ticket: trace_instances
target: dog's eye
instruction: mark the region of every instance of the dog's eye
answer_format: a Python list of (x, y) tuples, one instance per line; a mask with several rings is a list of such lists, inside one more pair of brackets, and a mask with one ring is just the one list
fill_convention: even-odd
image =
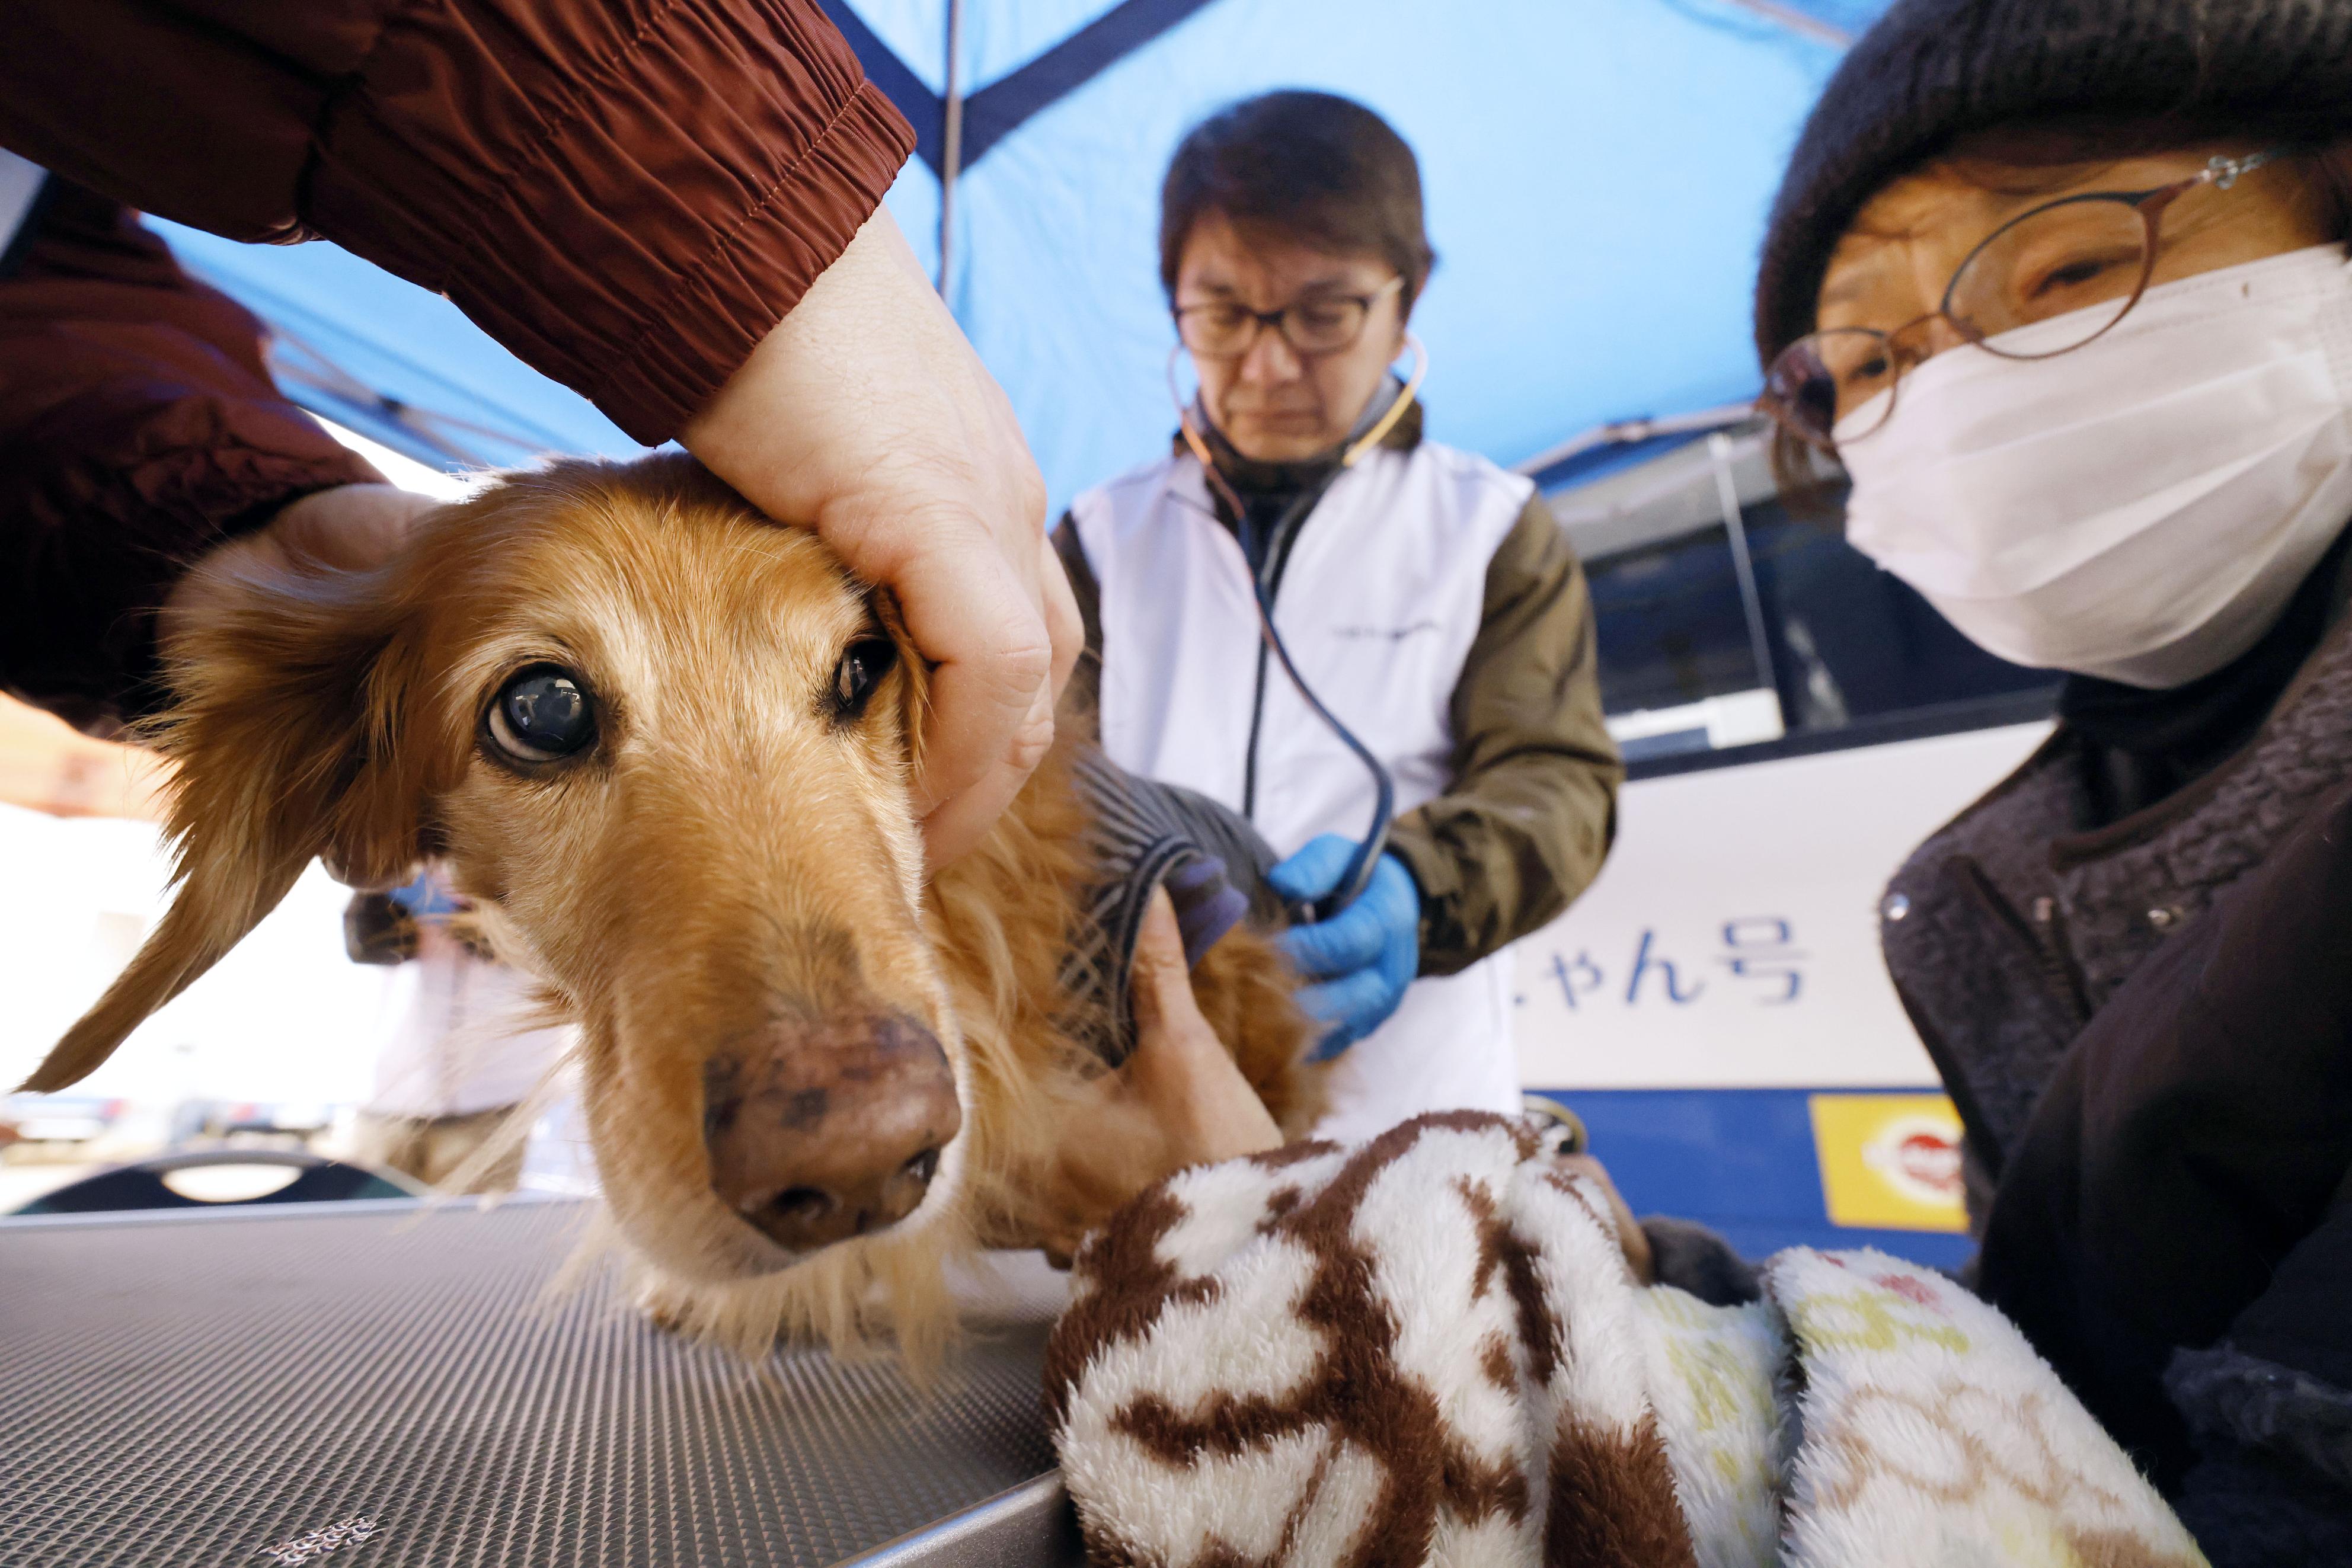
[(573, 673), (558, 666), (541, 665), (529, 668), (510, 677), (493, 700), (486, 724), (491, 740), (513, 760), (542, 763), (572, 755), (586, 747), (596, 737), (593, 706), (584, 683)]
[(837, 712), (844, 717), (855, 717), (862, 712), (875, 687), (888, 672), (897, 659), (897, 647), (887, 638), (869, 638), (852, 643), (843, 654), (835, 673), (832, 695)]

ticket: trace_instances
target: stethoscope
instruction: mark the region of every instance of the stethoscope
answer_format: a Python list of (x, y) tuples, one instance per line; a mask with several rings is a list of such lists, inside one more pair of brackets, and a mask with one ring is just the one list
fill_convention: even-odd
[[(1386, 845), (1393, 817), (1394, 786), (1391, 773), (1367, 746), (1321, 701), (1300, 674), (1275, 624), (1270, 578), (1292, 535), (1307, 518), (1339, 476), (1375, 449), (1412, 405), (1427, 370), (1428, 355), (1419, 339), (1408, 331), (1403, 338), (1415, 361), (1410, 375), (1379, 419), (1348, 443), (1336, 467), (1294, 499), (1280, 515), (1266, 538), (1262, 565), (1250, 571), (1261, 637), (1305, 703), (1370, 773), (1376, 790), (1370, 831), (1354, 850), (1332, 892), (1305, 911), (1315, 923), (1329, 920), (1351, 904), (1368, 886)], [(1192, 414), (1192, 403), (1181, 395), (1176, 378), (1177, 361), (1184, 351), (1181, 343), (1172, 349), (1167, 365), (1168, 384), (1185, 443), (1240, 526), (1246, 526), (1247, 509), (1219, 469)]]

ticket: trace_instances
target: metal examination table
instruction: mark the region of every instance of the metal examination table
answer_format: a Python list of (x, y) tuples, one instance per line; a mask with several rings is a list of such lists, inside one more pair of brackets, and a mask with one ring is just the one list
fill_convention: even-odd
[(1059, 1286), (1024, 1274), (974, 1293), (982, 1329), (940, 1388), (919, 1395), (887, 1366), (792, 1350), (754, 1364), (656, 1332), (619, 1300), (605, 1269), (571, 1291), (548, 1291), (588, 1212), (582, 1202), (523, 1200), (491, 1209), (394, 1201), (0, 1220), (0, 1561), (16, 1568), (216, 1568), (308, 1562), (324, 1568), (457, 1568), (459, 1564), (783, 1568), (1058, 1565), (1083, 1561), (1040, 1413), (1039, 1364)]

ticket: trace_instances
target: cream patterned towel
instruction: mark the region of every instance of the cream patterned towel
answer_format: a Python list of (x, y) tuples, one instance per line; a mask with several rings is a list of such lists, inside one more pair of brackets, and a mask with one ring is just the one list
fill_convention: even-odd
[(1765, 1301), (1727, 1309), (1630, 1278), (1603, 1193), (1555, 1163), (1540, 1125), (1467, 1113), (1419, 1118), (1355, 1149), (1309, 1144), (1171, 1176), (1129, 1207), (1077, 1256), (1073, 1301), (1048, 1348), (1045, 1394), (1065, 1471), (1094, 1561), (1124, 1568), (1706, 1565), (2187, 1568), (2204, 1560), (2154, 1491), (2000, 1314), (1940, 1276), (1874, 1252), (1786, 1251), (1767, 1265)]

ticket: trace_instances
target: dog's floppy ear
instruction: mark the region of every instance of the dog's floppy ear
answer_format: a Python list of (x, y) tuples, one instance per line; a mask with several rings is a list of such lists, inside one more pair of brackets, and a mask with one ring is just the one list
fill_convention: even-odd
[(389, 571), (306, 575), (242, 564), (215, 568), (218, 612), (173, 638), (166, 653), (175, 702), (153, 728), (157, 747), (175, 763), (167, 830), (178, 851), (175, 897), (148, 940), (95, 1006), (58, 1043), (23, 1087), (50, 1092), (79, 1081), (104, 1061), (138, 1024), (205, 972), (281, 901), (314, 856), (324, 856), (338, 875), (353, 883), (394, 883), (418, 856), (420, 781), (400, 758), (405, 694), (415, 685)]

